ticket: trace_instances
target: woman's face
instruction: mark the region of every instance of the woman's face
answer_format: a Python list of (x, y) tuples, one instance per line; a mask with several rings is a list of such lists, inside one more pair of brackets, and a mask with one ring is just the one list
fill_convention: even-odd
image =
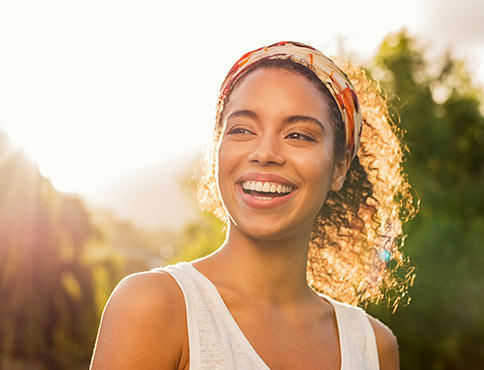
[(223, 131), (218, 150), (218, 184), (221, 197), (229, 217), (232, 226), (246, 234), (259, 239), (277, 239), (294, 236), (309, 237), (315, 218), (319, 212), (330, 189), (337, 191), (341, 188), (349, 162), (348, 155), (342, 160), (335, 162), (334, 149), (334, 131), (323, 95), (311, 81), (299, 74), (282, 69), (261, 68), (247, 75), (233, 90), (223, 115)]

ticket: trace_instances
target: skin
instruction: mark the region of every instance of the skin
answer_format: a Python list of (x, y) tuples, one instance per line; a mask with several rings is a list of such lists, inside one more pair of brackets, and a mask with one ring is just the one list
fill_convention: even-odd
[[(348, 151), (340, 158), (336, 158), (333, 151), (334, 131), (328, 116), (324, 98), (312, 82), (300, 75), (280, 69), (260, 69), (247, 76), (233, 91), (223, 117), (224, 130), (218, 149), (218, 185), (229, 219), (227, 241), (215, 253), (192, 264), (213, 282), (240, 328), (260, 356), (271, 369), (319, 369), (338, 370), (341, 362), (335, 314), (331, 305), (308, 287), (306, 280), (306, 270), (308, 243), (313, 223), (329, 191), (339, 191), (351, 161)], [(105, 308), (90, 369), (189, 369), (188, 341), (183, 295), (174, 280), (166, 273), (147, 272), (131, 275), (118, 285)], [(238, 179), (249, 172), (281, 175), (296, 187), (291, 198), (276, 207), (265, 209), (253, 208), (241, 199)], [(388, 328), (376, 319), (369, 317), (376, 336), (381, 370), (399, 370), (398, 348), (396, 339)]]

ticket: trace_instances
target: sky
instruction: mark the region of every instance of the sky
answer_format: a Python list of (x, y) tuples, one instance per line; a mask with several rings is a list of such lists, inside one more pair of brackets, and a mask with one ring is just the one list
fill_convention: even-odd
[(480, 85), (484, 87), (484, 7), (481, 0), (333, 1), (285, 0), (203, 1), (83, 0), (0, 1), (0, 128), (6, 131), (15, 145), (25, 151), (59, 190), (89, 195), (123, 175), (160, 162), (169, 163), (186, 154), (199, 150), (208, 144), (211, 134), (218, 88), (231, 65), (245, 52), (280, 40), (293, 40), (308, 43), (330, 56), (343, 49), (360, 63), (371, 58), (386, 34), (406, 28), (411, 35), (419, 37), (429, 49), (439, 51), (449, 47), (457, 57), (465, 58)]

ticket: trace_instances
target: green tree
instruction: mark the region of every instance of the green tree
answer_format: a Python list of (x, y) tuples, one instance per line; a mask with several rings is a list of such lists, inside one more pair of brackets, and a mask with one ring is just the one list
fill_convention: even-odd
[(214, 251), (221, 246), (225, 239), (225, 224), (212, 214), (207, 212), (201, 212), (199, 220), (195, 222), (189, 222), (183, 229), (180, 236), (180, 242), (181, 247), (169, 262), (174, 263), (180, 261), (189, 261), (206, 256)]
[(383, 89), (396, 109), (394, 119), (406, 132), (404, 140), (408, 145), (410, 153), (404, 166), (421, 200), (420, 214), (406, 226), (407, 238), (405, 248), (416, 268), (417, 279), (410, 293), (413, 299), (409, 306), (400, 308), (393, 317), (381, 307), (370, 309), (391, 326), (399, 339), (403, 369), (481, 369), (484, 362), (484, 267), (484, 120), (480, 110), (482, 106), (482, 91), (474, 86), (472, 78), (462, 62), (448, 54), (430, 63), (425, 59), (423, 50), (415, 39), (403, 31), (388, 36), (382, 44), (370, 70), (381, 81)]

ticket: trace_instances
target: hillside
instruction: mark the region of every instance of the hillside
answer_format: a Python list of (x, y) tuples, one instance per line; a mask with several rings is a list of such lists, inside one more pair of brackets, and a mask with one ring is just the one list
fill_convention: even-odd
[(178, 230), (183, 227), (187, 221), (196, 219), (198, 212), (198, 206), (192, 190), (188, 184), (199, 158), (199, 153), (191, 153), (171, 161), (157, 164), (126, 175), (107, 185), (93, 194), (84, 196), (91, 209), (100, 209), (112, 211), (117, 217), (128, 220), (141, 227), (152, 229), (166, 228)]

